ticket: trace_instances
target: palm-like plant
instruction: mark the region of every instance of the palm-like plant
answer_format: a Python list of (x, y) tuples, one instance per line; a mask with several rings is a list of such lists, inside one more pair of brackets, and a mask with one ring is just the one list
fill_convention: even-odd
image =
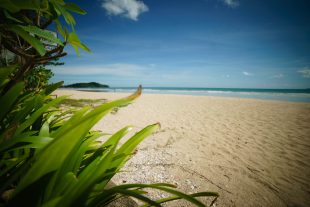
[[(126, 98), (106, 103), (95, 108), (85, 107), (75, 112), (71, 110), (61, 111), (56, 106), (67, 97), (51, 98), (50, 94), (60, 86), (62, 82), (46, 86), (40, 90), (34, 91), (25, 90), (24, 78), (30, 73), (34, 67), (65, 55), (62, 48), (67, 44), (71, 44), (78, 52), (78, 48), (89, 49), (80, 42), (74, 30), (70, 32), (59, 22), (60, 16), (73, 28), (75, 22), (70, 11), (82, 14), (86, 13), (82, 9), (71, 3), (66, 3), (62, 0), (5, 0), (0, 2), (0, 33), (1, 49), (9, 50), (17, 55), (17, 60), (12, 62), (4, 61), (5, 65), (0, 68), (0, 188), (0, 194), (4, 198), (0, 201), (0, 205), (9, 206), (91, 206), (106, 205), (124, 195), (134, 197), (144, 202), (146, 206), (158, 206), (162, 203), (181, 198), (185, 199), (198, 206), (205, 206), (195, 197), (208, 196), (218, 197), (217, 193), (209, 192), (204, 192), (188, 195), (176, 190), (175, 186), (163, 183), (151, 184), (125, 184), (111, 187), (107, 186), (112, 177), (119, 172), (121, 168), (132, 155), (138, 144), (146, 137), (159, 128), (159, 124), (150, 125), (138, 132), (120, 146), (119, 142), (132, 127), (128, 126), (109, 136), (102, 142), (99, 138), (105, 134), (90, 130), (94, 125), (114, 108), (129, 104), (141, 94), (141, 87), (132, 95)], [(171, 197), (158, 200), (152, 200), (146, 196), (146, 188), (151, 188), (161, 190), (171, 194)], [(58, 33), (64, 37), (62, 41), (44, 30), (52, 22), (56, 23)], [(57, 44), (53, 49), (46, 48), (46, 41)]]
[[(85, 107), (76, 112), (68, 119), (62, 119), (65, 113), (50, 108), (66, 97), (60, 97), (46, 103), (40, 98), (44, 94), (33, 95), (18, 95), (23, 90), (22, 85), (17, 85), (0, 99), (4, 107), (10, 109), (2, 117), (1, 123), (8, 123), (1, 132), (0, 158), (1, 168), (1, 195), (6, 191), (14, 189), (7, 205), (16, 206), (26, 204), (32, 206), (90, 206), (105, 205), (124, 195), (135, 197), (149, 205), (160, 206), (161, 203), (176, 199), (183, 198), (199, 206), (205, 206), (194, 197), (205, 196), (218, 196), (214, 192), (204, 192), (188, 195), (175, 190), (175, 186), (163, 183), (153, 184), (127, 184), (107, 188), (107, 184), (115, 174), (119, 172), (121, 168), (133, 153), (137, 145), (146, 137), (159, 128), (159, 124), (150, 125), (141, 130), (119, 147), (119, 142), (129, 131), (131, 127), (127, 126), (112, 135), (105, 141), (97, 140), (104, 134), (94, 131), (90, 131), (94, 124), (115, 107), (128, 104), (141, 94), (141, 86), (136, 93), (126, 98), (106, 103), (93, 109)], [(174, 196), (156, 201), (152, 200), (145, 195), (145, 188), (153, 188), (168, 192)], [(48, 98), (48, 93), (58, 86), (53, 85), (45, 91), (45, 99)], [(9, 103), (5, 102), (7, 95), (13, 94), (10, 98), (13, 102)], [(40, 100), (41, 105), (35, 106), (33, 100)], [(39, 119), (41, 123), (40, 128), (34, 127)], [(18, 127), (14, 127), (16, 123), (20, 123)], [(38, 107), (34, 111), (32, 107)], [(8, 120), (18, 120), (14, 122)]]

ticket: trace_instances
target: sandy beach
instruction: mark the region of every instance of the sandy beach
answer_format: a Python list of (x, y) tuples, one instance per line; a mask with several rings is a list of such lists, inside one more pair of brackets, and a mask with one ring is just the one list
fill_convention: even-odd
[[(125, 126), (130, 125), (135, 126), (134, 132), (149, 124), (160, 122), (162, 127), (158, 132), (148, 138), (139, 146), (137, 154), (130, 160), (124, 168), (125, 172), (116, 176), (113, 181), (117, 183), (165, 182), (177, 184), (178, 188), (188, 193), (208, 190), (218, 192), (220, 196), (214, 206), (310, 206), (310, 103), (296, 103), (247, 99), (181, 95), (144, 94), (129, 106), (120, 108), (115, 114), (109, 114), (94, 127), (105, 132), (112, 133)], [(113, 100), (127, 95), (125, 94), (115, 93), (84, 92), (69, 90), (57, 90), (56, 95), (65, 95), (72, 94), (71, 98), (82, 99), (80, 98), (103, 99)], [(185, 202), (172, 202), (166, 206), (191, 206)], [(162, 196), (161, 193), (154, 193), (153, 196)], [(208, 199), (202, 201), (211, 202)]]

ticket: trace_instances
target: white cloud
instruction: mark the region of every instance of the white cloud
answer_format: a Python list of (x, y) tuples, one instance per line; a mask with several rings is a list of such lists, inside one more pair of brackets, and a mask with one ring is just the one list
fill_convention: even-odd
[(237, 0), (222, 0), (224, 4), (232, 8), (238, 7), (239, 5), (239, 1)]
[(249, 76), (253, 76), (253, 74), (245, 71), (241, 72), (244, 74), (242, 75)]
[(283, 78), (285, 76), (282, 74), (277, 74), (273, 76), (271, 77), (273, 78)]
[[(81, 82), (81, 80), (104, 82), (108, 83), (109, 85), (120, 86), (134, 86), (140, 84), (147, 86), (174, 86), (178, 85), (182, 86), (185, 83), (190, 83), (194, 81), (195, 84), (199, 82), (204, 83), (205, 81), (205, 76), (200, 74), (193, 73), (192, 71), (183, 70), (178, 68), (178, 70), (168, 70), (171, 68), (158, 69), (154, 70), (154, 68), (148, 64), (140, 64), (119, 63), (115, 64), (109, 64), (87, 65), (78, 65), (76, 66), (68, 65), (53, 67), (52, 70), (55, 74), (54, 80), (64, 80), (65, 78), (66, 83)], [(159, 70), (163, 71), (165, 72), (159, 72)]]
[(144, 67), (139, 65), (131, 64), (126, 64), (118, 63), (116, 64), (96, 65), (74, 66), (58, 66), (54, 68), (53, 67), (53, 72), (58, 75), (110, 75), (117, 76), (130, 77), (139, 76), (148, 74), (149, 70), (147, 67)]
[(299, 72), (302, 76), (302, 77), (306, 78), (310, 78), (310, 68), (308, 67), (307, 67), (303, 69), (298, 71), (298, 74)]
[(103, 0), (102, 5), (103, 8), (107, 11), (109, 15), (120, 15), (135, 21), (139, 20), (138, 19), (138, 17), (141, 13), (146, 12), (149, 10), (147, 6), (142, 1), (136, 0)]

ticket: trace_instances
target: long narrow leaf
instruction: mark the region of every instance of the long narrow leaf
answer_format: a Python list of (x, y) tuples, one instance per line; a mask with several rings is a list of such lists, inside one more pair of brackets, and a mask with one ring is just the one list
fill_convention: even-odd
[(85, 11), (75, 4), (73, 3), (66, 3), (64, 6), (66, 9), (82, 15), (86, 14), (86, 11)]
[(47, 85), (45, 89), (44, 89), (42, 93), (45, 93), (43, 94), (48, 95), (55, 91), (57, 89), (64, 84), (64, 81), (61, 81), (56, 83), (48, 85)]
[(15, 70), (17, 66), (15, 65), (11, 65), (13, 66), (4, 67), (0, 67), (0, 88), (1, 86), (2, 88), (7, 81), (5, 80), (8, 80), (10, 74)]
[[(115, 169), (115, 171), (121, 170), (120, 169), (132, 154), (135, 149), (140, 142), (144, 140), (147, 136), (151, 135), (154, 131), (158, 130), (160, 126), (159, 124), (154, 124), (146, 127), (137, 133), (121, 146), (115, 153), (113, 159), (109, 167), (111, 169)], [(102, 189), (109, 181), (111, 177), (107, 177), (106, 179), (96, 186), (96, 190)]]
[(0, 113), (0, 120), (2, 120), (6, 114), (10, 111), (13, 105), (13, 104), (16, 100), (20, 94), (24, 87), (24, 83), (22, 82), (20, 82), (13, 86), (4, 96), (0, 97), (0, 104), (1, 108)]
[(173, 189), (170, 187), (174, 187), (173, 185), (161, 183), (156, 183), (158, 184), (126, 184), (113, 187), (111, 188), (114, 190), (124, 189), (141, 188), (151, 188), (161, 190), (176, 196), (176, 197), (184, 199), (196, 205), (197, 206), (204, 207), (205, 205), (193, 197), (209, 196), (212, 196), (217, 197), (218, 195), (217, 193), (211, 192), (203, 192), (196, 194), (194, 194), (195, 196), (188, 195), (179, 191)]
[[(190, 194), (188, 195), (195, 198), (198, 197), (210, 197), (210, 196), (214, 197), (218, 197), (218, 193), (212, 192), (200, 192), (198, 193)], [(155, 201), (159, 204), (160, 204), (168, 202), (175, 200), (178, 200), (183, 198), (179, 196), (172, 196), (170, 197), (165, 198), (161, 199)], [(139, 207), (147, 207), (151, 206), (148, 204), (146, 204), (141, 206)]]
[[(120, 189), (114, 192), (109, 192), (109, 194), (114, 194), (112, 193), (119, 194), (130, 196), (138, 199), (144, 202), (145, 203), (147, 203), (151, 205), (152, 206), (162, 207), (161, 206), (161, 205), (147, 197), (142, 195), (141, 194), (136, 192), (137, 191), (126, 190)], [(110, 191), (111, 191), (111, 189), (107, 190)]]
[[(21, 108), (14, 116), (12, 120), (12, 124), (18, 123), (18, 124), (23, 122), (26, 118), (26, 117), (30, 115), (32, 111), (38, 107), (40, 107), (43, 102), (43, 97), (40, 95), (34, 95), (35, 96), (30, 96), (27, 98), (21, 98), (19, 99), (20, 107)], [(30, 94), (32, 95), (34, 94)]]
[(43, 30), (36, 26), (33, 26), (29, 25), (27, 26), (21, 26), (21, 28), (22, 28), (26, 31), (32, 34), (36, 35), (49, 41), (53, 43), (60, 44), (58, 45), (63, 45), (63, 43), (56, 37), (50, 32), (46, 30)]
[(109, 149), (104, 152), (104, 154), (99, 157), (94, 161), (80, 174), (78, 184), (71, 189), (68, 189), (66, 193), (63, 197), (62, 202), (64, 206), (68, 205), (74, 205), (74, 203), (83, 203), (83, 199), (86, 199), (85, 195), (88, 195), (90, 190), (98, 181), (104, 174), (109, 167), (113, 157), (113, 154), (118, 142), (123, 136), (127, 134), (131, 127), (125, 127), (113, 135), (111, 137), (104, 146), (105, 147), (112, 145)]
[[(1, 144), (0, 148), (0, 152), (6, 151), (19, 149), (22, 148), (36, 148), (44, 146), (50, 142), (51, 140), (52, 142), (52, 138), (48, 137), (40, 136), (29, 136), (25, 135), (27, 136), (14, 137), (14, 139), (11, 139)], [(17, 147), (14, 147), (15, 146)]]
[(24, 39), (26, 41), (33, 47), (37, 50), (40, 55), (43, 56), (45, 55), (46, 51), (43, 45), (40, 40), (37, 39), (26, 32), (21, 26), (14, 25), (10, 27), (10, 30), (14, 32)]
[[(85, 136), (94, 124), (98, 121), (107, 113), (115, 107), (121, 105), (129, 103), (141, 94), (141, 87), (139, 87), (136, 93), (126, 98), (111, 102), (98, 107), (78, 120), (77, 120), (70, 124), (71, 125), (64, 130), (60, 129), (60, 133), (55, 133), (56, 137), (40, 154), (30, 170), (29, 170), (21, 181), (19, 185), (16, 190), (16, 194), (20, 193), (23, 190), (29, 185), (37, 180), (46, 174), (57, 169), (61, 166), (68, 155), (75, 146), (80, 143), (81, 138)], [(71, 119), (67, 121), (70, 123)]]
[(28, 127), (34, 123), (37, 119), (40, 116), (45, 112), (46, 112), (48, 108), (55, 105), (60, 102), (66, 98), (66, 96), (64, 96), (55, 99), (44, 105), (33, 113), (27, 121), (26, 121), (20, 125), (20, 127), (16, 130), (16, 134), (18, 134), (25, 130)]

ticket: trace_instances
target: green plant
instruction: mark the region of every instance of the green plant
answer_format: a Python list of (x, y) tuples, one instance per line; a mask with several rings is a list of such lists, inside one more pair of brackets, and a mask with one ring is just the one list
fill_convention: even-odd
[[(71, 110), (61, 111), (56, 106), (67, 97), (52, 98), (50, 94), (64, 83), (60, 82), (50, 85), (45, 85), (36, 90), (25, 90), (25, 84), (23, 80), (32, 72), (34, 67), (58, 58), (64, 55), (63, 48), (68, 42), (76, 49), (81, 48), (87, 50), (89, 49), (79, 41), (77, 36), (74, 32), (70, 32), (61, 25), (58, 18), (62, 15), (67, 23), (73, 27), (75, 22), (69, 11), (85, 14), (85, 12), (75, 5), (61, 0), (3, 0), (0, 4), (0, 36), (1, 46), (17, 55), (15, 59), (3, 61), (5, 66), (0, 67), (0, 158), (0, 194), (3, 198), (0, 202), (2, 206), (92, 206), (105, 205), (125, 195), (134, 197), (144, 202), (146, 206), (158, 206), (162, 203), (181, 198), (185, 199), (198, 206), (205, 206), (195, 197), (208, 196), (218, 197), (217, 193), (209, 192), (204, 192), (188, 195), (175, 190), (175, 186), (163, 183), (151, 184), (125, 184), (107, 188), (108, 183), (115, 174), (119, 172), (124, 163), (132, 156), (137, 145), (146, 137), (159, 128), (159, 124), (154, 124), (146, 127), (127, 140), (124, 144), (120, 145), (119, 141), (127, 134), (131, 127), (127, 126), (110, 136), (91, 129), (99, 120), (115, 108), (129, 104), (141, 94), (141, 86), (136, 93), (126, 98), (106, 103), (93, 108), (87, 106), (75, 112)], [(155, 201), (146, 196), (146, 188), (151, 188), (161, 190), (171, 194), (171, 197)], [(63, 37), (63, 42), (44, 30), (52, 22), (56, 22), (57, 30)], [(58, 44), (52, 49), (45, 48), (46, 41)], [(105, 141), (100, 141), (98, 138), (103, 136), (107, 137)]]
[(25, 89), (27, 90), (34, 91), (39, 91), (45, 87), (48, 83), (49, 79), (54, 75), (52, 71), (49, 69), (47, 69), (43, 66), (40, 65), (31, 70), (31, 72), (26, 76), (24, 81), (26, 85)]
[[(74, 48), (79, 55), (79, 48), (91, 52), (79, 39), (75, 31), (74, 27), (76, 23), (71, 13), (85, 14), (86, 12), (73, 3), (67, 3), (62, 0), (2, 0), (0, 4), (0, 40), (1, 62), (2, 66), (8, 66), (12, 64), (19, 64), (19, 68), (10, 79), (9, 82), (2, 91), (2, 95), (9, 90), (18, 82), (22, 81), (36, 66), (43, 65), (66, 55), (63, 49), (68, 44), (74, 47)], [(57, 27), (55, 32), (51, 30), (52, 22)], [(60, 22), (64, 19), (69, 28)]]
[[(34, 105), (31, 100), (39, 98), (35, 96), (27, 96), (18, 94), (23, 90), (23, 82), (12, 89), (0, 99), (0, 103), (6, 109), (1, 118), (1, 123), (7, 123), (1, 131), (1, 145), (0, 149), (1, 165), (1, 186), (0, 193), (14, 189), (8, 205), (15, 206), (26, 204), (32, 206), (96, 206), (100, 204), (105, 205), (123, 195), (127, 195), (138, 198), (147, 204), (157, 206), (161, 203), (176, 199), (183, 198), (199, 206), (205, 206), (194, 197), (203, 196), (218, 196), (214, 192), (204, 192), (188, 195), (175, 190), (173, 185), (167, 184), (128, 184), (107, 188), (107, 184), (114, 175), (119, 172), (121, 168), (133, 153), (137, 145), (147, 136), (159, 127), (159, 124), (150, 125), (137, 133), (122, 145), (118, 147), (118, 141), (127, 134), (131, 127), (125, 127), (110, 137), (104, 142), (98, 140), (103, 134), (99, 132), (91, 131), (92, 126), (115, 107), (128, 104), (140, 95), (141, 88), (134, 94), (126, 98), (104, 104), (93, 109), (85, 107), (78, 111), (66, 121), (62, 119), (63, 112), (49, 108), (65, 98), (61, 97), (40, 105), (33, 113), (29, 113)], [(175, 196), (157, 201), (153, 201), (144, 195), (146, 192), (143, 188), (153, 188), (165, 191)], [(35, 127), (36, 120), (43, 115), (39, 129)], [(19, 120), (17, 128), (16, 123), (7, 120)], [(7, 96), (10, 96), (11, 103), (7, 103)], [(45, 96), (53, 90), (45, 90)], [(53, 89), (58, 88), (54, 84)], [(24, 104), (20, 105), (22, 100)], [(22, 117), (17, 119), (14, 117)]]
[(85, 106), (88, 105), (89, 105), (94, 107), (104, 103), (108, 100), (105, 99), (73, 99), (67, 98), (57, 105), (58, 106), (64, 106), (80, 108)]

